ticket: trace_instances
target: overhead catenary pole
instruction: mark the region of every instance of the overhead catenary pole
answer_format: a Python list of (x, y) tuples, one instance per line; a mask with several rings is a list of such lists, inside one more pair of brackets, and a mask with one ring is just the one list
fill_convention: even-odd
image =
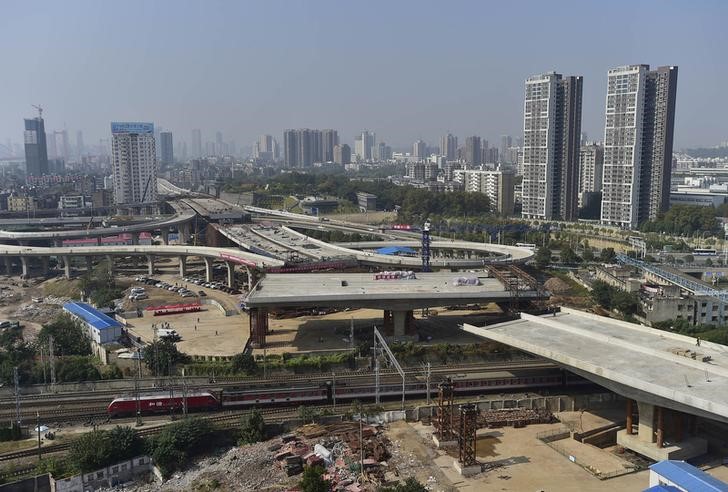
[(377, 375), (376, 373), (377, 385), (376, 391), (377, 403), (379, 397), (378, 357), (376, 351), (376, 347), (379, 345), (384, 353), (400, 375), (402, 379), (402, 394), (401, 407), (403, 411), (405, 407), (406, 386), (405, 383), (405, 373), (388, 346), (384, 338), (375, 326), (374, 329), (375, 353), (377, 357), (376, 361)]
[(19, 381), (18, 368), (16, 365), (13, 369), (13, 375), (15, 391), (16, 422), (19, 428), (21, 424), (20, 409), (20, 394)]

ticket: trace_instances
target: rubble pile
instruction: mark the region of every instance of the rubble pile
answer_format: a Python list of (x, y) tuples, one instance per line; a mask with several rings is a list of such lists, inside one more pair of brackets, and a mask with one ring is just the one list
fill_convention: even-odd
[(478, 428), (493, 428), (511, 426), (518, 428), (531, 424), (552, 423), (556, 421), (555, 417), (550, 411), (543, 409), (514, 408), (514, 409), (491, 410), (483, 411), (478, 415)]
[(51, 321), (59, 315), (61, 311), (62, 301), (58, 303), (51, 303), (47, 302), (39, 303), (29, 303), (21, 305), (13, 314), (11, 318), (41, 323), (46, 323)]

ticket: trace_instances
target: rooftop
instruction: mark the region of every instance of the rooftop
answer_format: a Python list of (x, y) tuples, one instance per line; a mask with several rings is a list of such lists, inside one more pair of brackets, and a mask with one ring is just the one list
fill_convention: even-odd
[[(453, 273), (445, 272), (423, 273), (417, 272), (414, 279), (387, 279), (375, 280), (375, 273), (315, 274), (270, 274), (263, 278), (250, 293), (246, 301), (249, 307), (266, 306), (334, 306), (383, 308), (384, 303), (388, 309), (409, 309), (484, 301), (510, 301), (511, 295), (498, 280), (488, 277), (485, 272), (472, 273), (467, 276), (478, 276), (481, 285), (454, 285), (453, 281), (458, 275)], [(521, 297), (536, 297), (536, 292), (521, 291)]]
[(94, 308), (87, 303), (77, 302), (69, 302), (64, 304), (64, 310), (65, 310), (80, 318), (98, 330), (104, 330), (121, 326), (121, 323)]
[(651, 465), (650, 469), (656, 473), (674, 483), (684, 490), (706, 492), (728, 492), (728, 484), (689, 464), (683, 461), (669, 460), (665, 460)]
[(626, 397), (709, 418), (728, 422), (728, 346), (706, 342), (698, 343), (698, 339), (578, 311), (562, 308), (562, 312), (554, 316), (539, 317), (523, 314), (520, 320), (483, 327), (464, 325), (464, 330), (552, 360), (589, 379)]

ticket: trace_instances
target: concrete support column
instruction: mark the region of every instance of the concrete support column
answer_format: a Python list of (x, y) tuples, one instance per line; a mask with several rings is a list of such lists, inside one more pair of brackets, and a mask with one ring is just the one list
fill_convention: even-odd
[(168, 245), (169, 243), (169, 228), (162, 228), (161, 231), (162, 240), (164, 245)]
[(155, 265), (154, 263), (155, 259), (154, 255), (148, 255), (147, 257), (148, 271), (148, 275), (152, 276), (155, 272)]
[(391, 310), (384, 310), (383, 319), (383, 332), (385, 335), (393, 332), (393, 315)]
[(63, 257), (64, 269), (64, 273), (66, 278), (70, 279), (71, 277), (71, 268), (70, 257), (66, 256)]
[(29, 258), (27, 257), (22, 256), (20, 258), (22, 270), (22, 278), (29, 278), (30, 276)]
[(639, 418), (638, 431), (638, 437), (641, 442), (654, 443), (654, 425), (655, 409), (654, 405), (647, 403), (638, 401)]
[(226, 262), (227, 272), (227, 285), (230, 289), (235, 287), (235, 281), (234, 277), (235, 269), (235, 264), (231, 262)]
[(627, 406), (626, 421), (626, 432), (629, 436), (633, 434), (633, 402), (631, 399), (627, 399), (626, 406)]
[(44, 276), (48, 275), (49, 271), (49, 257), (45, 256), (41, 258), (41, 264), (42, 272), (43, 276)]
[(86, 264), (86, 268), (87, 272), (90, 272), (93, 268), (93, 260), (91, 256), (86, 256), (85, 258)]
[(656, 428), (656, 444), (658, 448), (662, 448), (664, 441), (664, 414), (663, 416), (664, 411), (662, 407), (657, 406), (656, 408), (655, 406), (657, 423)]
[(132, 244), (135, 245), (139, 245), (139, 233), (137, 232), (133, 232), (131, 233), (132, 237)]
[(105, 258), (109, 265), (109, 268), (112, 275), (113, 275), (115, 270), (114, 265), (114, 260), (112, 255), (106, 255), (106, 257)]
[(394, 330), (394, 337), (403, 337), (405, 334), (407, 323), (408, 314), (412, 311), (392, 311), (393, 324)]
[(205, 264), (205, 274), (206, 282), (211, 282), (213, 279), (213, 259), (208, 257), (203, 257)]
[(180, 244), (186, 244), (189, 239), (189, 225), (187, 224), (183, 224), (179, 226), (178, 225), (179, 240)]
[(266, 308), (251, 308), (249, 313), (250, 331), (250, 340), (252, 348), (263, 348), (266, 343), (266, 335), (268, 332), (268, 314)]
[(184, 277), (187, 275), (186, 270), (186, 256), (180, 256), (179, 259), (179, 275), (180, 277)]
[(6, 272), (6, 275), (11, 275), (12, 273), (12, 261), (11, 257), (6, 256), (4, 259)]
[(257, 271), (248, 267), (245, 267), (246, 274), (247, 278), (247, 289), (248, 291), (252, 291), (253, 287), (255, 284), (257, 280)]

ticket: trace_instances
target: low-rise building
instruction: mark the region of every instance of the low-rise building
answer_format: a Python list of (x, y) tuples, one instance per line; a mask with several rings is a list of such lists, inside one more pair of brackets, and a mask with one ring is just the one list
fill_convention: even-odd
[(101, 469), (67, 478), (53, 480), (55, 492), (91, 492), (102, 489), (107, 489), (138, 480), (149, 480), (153, 479), (154, 464), (152, 458), (148, 456), (138, 456), (126, 461), (114, 464)]
[(37, 201), (35, 197), (15, 195), (8, 197), (8, 211), (13, 212), (22, 212), (35, 211), (37, 208)]
[(708, 492), (728, 492), (728, 483), (724, 482), (697, 468), (683, 461), (671, 460), (663, 460), (650, 466), (649, 486), (651, 486), (643, 492), (691, 492), (695, 491)]
[(357, 199), (360, 211), (362, 212), (375, 211), (376, 209), (376, 201), (377, 197), (373, 194), (365, 192), (357, 192)]
[(122, 324), (118, 321), (108, 316), (86, 303), (80, 302), (68, 302), (64, 304), (63, 309), (84, 326), (93, 343), (100, 345), (116, 342), (122, 336)]

